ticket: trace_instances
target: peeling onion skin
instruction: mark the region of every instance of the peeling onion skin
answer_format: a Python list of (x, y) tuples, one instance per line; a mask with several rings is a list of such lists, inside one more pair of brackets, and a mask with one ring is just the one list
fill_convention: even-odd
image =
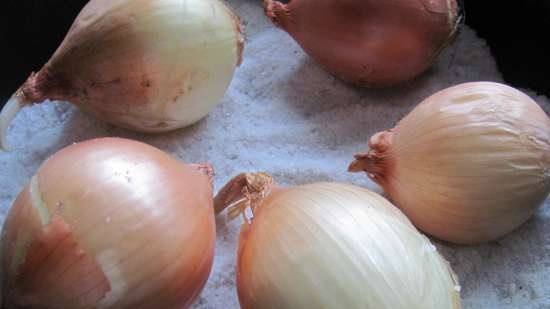
[[(404, 215), (384, 198), (375, 193), (352, 185), (333, 183), (316, 183), (287, 188), (280, 188), (265, 179), (265, 173), (238, 175), (215, 198), (217, 213), (224, 209), (220, 205), (232, 205), (229, 209), (229, 217), (235, 217), (236, 210), (244, 211), (249, 206), (254, 216), (241, 225), (237, 258), (237, 290), (241, 309), (297, 309), (310, 308), (329, 309), (338, 308), (361, 309), (367, 308), (386, 309), (460, 309), (460, 287), (449, 265), (425, 236), (421, 235)], [(246, 186), (242, 185), (242, 178), (247, 178)]]
[[(221, 100), (233, 76), (235, 69), (241, 62), (244, 40), (239, 18), (221, 0), (92, 0), (84, 7), (56, 52), (40, 71), (31, 75), (14, 96), (20, 107), (48, 99), (68, 101), (95, 117), (115, 125), (137, 131), (153, 133), (169, 131), (190, 125), (200, 120)], [(5, 127), (1, 122), (11, 122), (0, 118), (0, 128)]]
[(509, 86), (490, 82), (464, 83), (441, 91), (429, 97), (398, 123), (394, 129), (375, 134), (369, 142), (370, 152), (356, 155), (356, 159), (350, 166), (350, 172), (366, 171), (368, 176), (383, 187), (389, 196), (419, 229), (441, 239), (460, 244), (475, 244), (495, 240), (517, 228), (530, 218), (547, 197), (550, 191), (550, 120), (543, 110), (530, 97)]
[(458, 12), (456, 0), (291, 0), (287, 5), (275, 0), (264, 0), (265, 13), (278, 26), (290, 34), (310, 56), (327, 70), (343, 80), (356, 84), (368, 86), (387, 86), (410, 80), (424, 72), (453, 37), (461, 17)]
[(210, 167), (206, 165), (185, 165), (159, 150), (142, 143), (123, 139), (103, 138), (75, 144), (60, 151), (48, 159), (18, 197), (9, 212), (2, 234), (2, 309), (81, 309), (88, 308), (104, 309), (115, 308), (174, 309), (189, 308), (204, 286), (212, 267), (215, 242), (215, 228)]

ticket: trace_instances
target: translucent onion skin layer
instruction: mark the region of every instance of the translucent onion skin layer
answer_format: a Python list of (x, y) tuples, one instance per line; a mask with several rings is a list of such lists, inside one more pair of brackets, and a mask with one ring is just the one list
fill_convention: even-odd
[(242, 309), (298, 309), (309, 308), (332, 309), (337, 308), (360, 309), (461, 309), (458, 284), (448, 264), (424, 236), (420, 234), (404, 215), (386, 200), (373, 192), (350, 185), (331, 183), (316, 183), (272, 192), (256, 209), (252, 224), (244, 223), (240, 233), (237, 272), (237, 283), (239, 300)]
[(287, 5), (275, 0), (264, 0), (266, 13), (276, 25), (288, 32), (312, 58), (338, 77), (353, 83), (372, 86), (386, 86), (410, 80), (425, 71), (453, 36), (461, 18), (456, 0), (291, 0)]
[(59, 309), (110, 308), (175, 309), (188, 308), (203, 288), (212, 267), (215, 241), (212, 189), (209, 177), (195, 166), (183, 164), (157, 149), (142, 143), (123, 139), (105, 138), (78, 143), (63, 149), (45, 162), (29, 185), (24, 188), (9, 212), (2, 235), (2, 308), (7, 309)]
[(528, 96), (509, 86), (488, 82), (476, 82), (463, 84), (446, 89), (427, 98), (391, 130), (377, 134), (369, 141), (370, 153), (358, 155), (350, 167), (353, 171), (365, 170), (369, 176), (383, 187), (390, 197), (419, 229), (442, 239), (460, 244), (472, 244), (494, 240), (513, 230), (525, 222), (546, 199), (550, 191), (550, 120), (543, 110)]
[(194, 123), (204, 117), (222, 98), (232, 78), (235, 69), (241, 60), (243, 44), (240, 21), (221, 0), (91, 0), (76, 19), (66, 38), (46, 65), (20, 88), (25, 101), (37, 103), (47, 99), (68, 101), (98, 118), (116, 125), (142, 132), (161, 132), (180, 128)]

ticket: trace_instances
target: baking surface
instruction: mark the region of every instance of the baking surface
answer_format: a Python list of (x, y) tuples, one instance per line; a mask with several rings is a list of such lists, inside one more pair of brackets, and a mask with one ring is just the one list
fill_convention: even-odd
[[(391, 127), (424, 98), (436, 91), (462, 82), (483, 80), (502, 81), (492, 57), (484, 41), (478, 38), (472, 30), (464, 27), (457, 39), (441, 56), (431, 70), (413, 82), (397, 87), (375, 90), (363, 89), (347, 85), (328, 74), (309, 59), (286, 33), (274, 27), (264, 15), (259, 0), (230, 0), (230, 4), (237, 11), (246, 27), (247, 37), (244, 60), (222, 102), (208, 117), (192, 127), (161, 135), (146, 135), (134, 133), (99, 122), (63, 102), (49, 102), (23, 109), (13, 123), (8, 139), (13, 151), (0, 154), (0, 217), (1, 223), (15, 197), (45, 159), (56, 151), (72, 143), (96, 137), (115, 136), (137, 139), (153, 145), (186, 162), (210, 161), (216, 168), (215, 186), (218, 190), (231, 176), (244, 171), (268, 171), (280, 184), (289, 185), (320, 181), (338, 181), (349, 182), (383, 192), (363, 174), (348, 174), (346, 169), (354, 154), (366, 149), (366, 143), (372, 134)], [(474, 247), (455, 246), (434, 241), (440, 251), (451, 263), (461, 282), (464, 309), (550, 309), (550, 199), (534, 217), (518, 230), (496, 242)], [(240, 220), (229, 222), (222, 214), (217, 220), (217, 249), (213, 272), (200, 298), (193, 308), (239, 308), (235, 286), (235, 254)], [(528, 92), (549, 114), (550, 104), (547, 98)]]

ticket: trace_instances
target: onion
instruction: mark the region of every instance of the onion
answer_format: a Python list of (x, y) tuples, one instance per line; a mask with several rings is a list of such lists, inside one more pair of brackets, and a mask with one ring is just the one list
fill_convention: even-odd
[(157, 149), (142, 143), (123, 139), (106, 138), (87, 141), (70, 146), (60, 151), (47, 160), (17, 198), (7, 217), (2, 236), (2, 308), (9, 309), (23, 308), (28, 309), (94, 308), (175, 309), (187, 308), (200, 293), (209, 275), (212, 266), (215, 241), (215, 226), (211, 183), (212, 169), (207, 165), (184, 165)]
[(69, 101), (83, 110), (107, 122), (141, 132), (161, 132), (180, 128), (194, 123), (204, 117), (222, 97), (232, 78), (235, 68), (241, 61), (243, 39), (239, 20), (223, 2), (218, 0), (114, 0), (92, 0), (84, 8), (77, 18), (63, 42), (53, 56), (38, 73), (32, 74), (5, 106), (0, 117), (0, 128), (1, 146), (6, 149), (5, 132), (11, 120), (22, 106), (41, 102), (48, 99)]
[(268, 175), (260, 173), (239, 175), (222, 189), (215, 200), (216, 211), (220, 212), (229, 204), (231, 217), (243, 214), (249, 206), (254, 216), (242, 225), (240, 233), (237, 268), (237, 287), (240, 304), (242, 309), (267, 309), (338, 308), (361, 309), (365, 308), (388, 309), (460, 309), (459, 286), (449, 265), (425, 236), (421, 235), (401, 212), (378, 194), (350, 185), (334, 183), (317, 183), (282, 189), (275, 186)]
[(291, 0), (287, 5), (275, 0), (264, 0), (265, 11), (275, 24), (290, 34), (310, 56), (332, 73), (340, 78), (353, 83), (375, 86), (385, 86), (409, 80), (417, 76), (427, 69), (440, 52), (452, 38), (461, 19), (456, 0), (297, 0)]
[(541, 108), (528, 96), (515, 89), (501, 84), (488, 82), (464, 83), (444, 90), (426, 99), (392, 129), (373, 136), (369, 143), (371, 149), (368, 153), (356, 155), (356, 159), (350, 166), (350, 171), (366, 171), (370, 178), (382, 186), (390, 197), (419, 229), (445, 240), (465, 244), (473, 244), (496, 239), (518, 227), (528, 219), (543, 202), (550, 192), (550, 120)]

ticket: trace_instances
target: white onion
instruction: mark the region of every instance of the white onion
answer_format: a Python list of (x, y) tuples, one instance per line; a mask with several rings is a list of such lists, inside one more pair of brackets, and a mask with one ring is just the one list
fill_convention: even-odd
[(448, 263), (442, 258), (427, 238), (420, 234), (404, 215), (386, 200), (373, 192), (350, 185), (334, 183), (317, 183), (282, 189), (275, 187), (266, 179), (265, 174), (250, 174), (238, 176), (216, 196), (217, 211), (222, 211), (223, 205), (232, 204), (232, 212), (244, 211), (250, 205), (255, 217), (242, 225), (239, 243), (237, 274), (237, 285), (240, 304), (242, 309), (272, 309), (335, 308), (358, 309), (372, 308), (381, 309), (460, 309), (459, 286)]

